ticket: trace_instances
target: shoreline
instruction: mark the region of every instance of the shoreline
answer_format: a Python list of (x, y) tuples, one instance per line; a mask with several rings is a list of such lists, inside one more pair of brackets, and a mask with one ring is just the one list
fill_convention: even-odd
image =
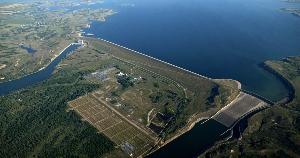
[[(262, 62), (257, 64), (259, 68), (263, 69), (265, 71), (276, 78), (276, 79), (280, 81), (280, 83), (284, 86), (286, 91), (286, 95), (285, 98), (282, 99), (277, 101), (274, 101), (275, 104), (288, 103), (292, 102), (294, 100), (295, 96), (295, 90), (293, 86), (287, 79), (272, 68), (268, 66), (265, 62)], [(283, 61), (285, 60), (280, 60)]]
[[(195, 121), (190, 124), (191, 125), (187, 125), (187, 127), (185, 127), (178, 132), (179, 133), (175, 135), (171, 138), (162, 143), (160, 143), (159, 147), (156, 149), (147, 154), (147, 156), (150, 155), (166, 145), (179, 137), (192, 129), (195, 125), (196, 124), (203, 120), (207, 120), (205, 121), (209, 120), (209, 117), (201, 117), (199, 118)], [(158, 140), (157, 145), (159, 142)]]
[(38, 72), (46, 68), (47, 67), (58, 57), (68, 48), (72, 45), (76, 44), (74, 43), (72, 43), (70, 44), (63, 49), (57, 56), (55, 53), (54, 57), (52, 57), (49, 63), (45, 65), (36, 72)]
[(50, 62), (42, 67), (36, 71), (33, 72), (20, 77), (15, 79), (2, 82), (0, 82), (0, 84), (4, 83), (9, 82), (20, 79), (27, 76), (37, 73), (45, 69), (46, 68), (58, 57), (68, 48), (72, 45), (77, 43), (71, 43), (63, 49), (58, 55), (53, 55), (55, 56), (51, 58)]

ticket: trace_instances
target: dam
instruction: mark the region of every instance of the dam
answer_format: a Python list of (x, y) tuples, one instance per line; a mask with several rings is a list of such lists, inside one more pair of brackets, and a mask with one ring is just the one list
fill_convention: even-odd
[(224, 125), (229, 128), (230, 127), (244, 117), (249, 114), (257, 110), (267, 107), (268, 103), (256, 97), (241, 91), (239, 95), (231, 103), (224, 107), (220, 110), (214, 115), (210, 118)]

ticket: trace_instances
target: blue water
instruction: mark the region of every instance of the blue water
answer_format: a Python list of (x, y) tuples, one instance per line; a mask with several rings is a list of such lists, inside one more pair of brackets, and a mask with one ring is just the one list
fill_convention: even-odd
[[(125, 0), (119, 1), (109, 0), (104, 3), (92, 6), (84, 5), (76, 7), (65, 7), (71, 11), (84, 7), (88, 7), (94, 9), (102, 7), (112, 9), (118, 13), (111, 16), (107, 17), (105, 22), (93, 22), (90, 29), (83, 29), (88, 33), (93, 33), (96, 38), (102, 38), (138, 51), (209, 77), (212, 78), (231, 78), (240, 81), (245, 89), (262, 95), (272, 100), (277, 100), (282, 98), (286, 95), (282, 84), (274, 78), (257, 67), (256, 64), (268, 60), (277, 60), (289, 56), (299, 55), (300, 49), (300, 31), (297, 26), (300, 26), (300, 18), (278, 9), (282, 7), (300, 7), (300, 4), (290, 3), (285, 3), (275, 0), (211, 0), (207, 1), (203, 0), (191, 0), (187, 1), (177, 0)], [(149, 157), (165, 157), (172, 156), (176, 157), (185, 154), (182, 156), (192, 156), (210, 144), (223, 138), (220, 134), (226, 130), (225, 126), (213, 121), (209, 121), (203, 124), (197, 124), (193, 129), (159, 150)], [(76, 48), (76, 46), (71, 46), (60, 56), (56, 59), (44, 70), (15, 81), (0, 84), (0, 94), (6, 94), (13, 90), (16, 90), (37, 83), (50, 77), (54, 67), (67, 53)], [(126, 7), (116, 6), (119, 4), (134, 4), (134, 7)]]
[(185, 133), (171, 142), (161, 148), (148, 156), (148, 158), (167, 158), (165, 157), (174, 158), (187, 158), (192, 157), (196, 155), (203, 149), (211, 145), (215, 142), (224, 139), (230, 135), (230, 132), (224, 133), (227, 129), (227, 127), (212, 119), (203, 124), (199, 123), (195, 125), (192, 130), (189, 131)]
[(34, 53), (38, 51), (28, 47), (26, 47), (22, 45), (23, 46), (20, 46), (21, 49), (25, 49), (28, 53)]
[(60, 62), (63, 57), (70, 52), (79, 47), (79, 45), (72, 45), (69, 47), (54, 60), (44, 69), (43, 70), (33, 74), (23, 77), (20, 79), (15, 80), (7, 82), (1, 83), (0, 86), (0, 95), (7, 94), (12, 91), (20, 89), (37, 83), (47, 79), (50, 77), (53, 71), (55, 66)]
[[(235, 79), (241, 82), (244, 89), (255, 92), (272, 100), (279, 100), (285, 96), (285, 91), (283, 85), (274, 78), (256, 66), (257, 63), (275, 59), (276, 60), (289, 56), (299, 55), (300, 46), (300, 31), (298, 27), (300, 24), (300, 18), (278, 9), (282, 7), (295, 7), (300, 5), (293, 3), (284, 3), (273, 0), (226, 0), (222, 1), (214, 0), (207, 1), (201, 0), (192, 0), (188, 1), (176, 0), (166, 0), (162, 1), (158, 0), (147, 1), (133, 0), (125, 0), (121, 2), (107, 1), (98, 6), (116, 10), (118, 13), (111, 16), (107, 17), (105, 22), (93, 22), (90, 29), (83, 29), (88, 33), (93, 33), (95, 37), (102, 38), (138, 51), (212, 78), (230, 78)], [(121, 7), (116, 4), (134, 3), (135, 7)], [(89, 8), (97, 8), (94, 5)]]

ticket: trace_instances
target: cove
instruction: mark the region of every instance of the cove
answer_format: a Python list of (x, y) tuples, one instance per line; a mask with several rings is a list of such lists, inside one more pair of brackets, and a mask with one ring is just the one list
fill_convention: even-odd
[(71, 45), (67, 48), (56, 58), (44, 69), (35, 73), (22, 77), (22, 78), (6, 82), (0, 84), (0, 95), (5, 95), (12, 91), (27, 87), (28, 86), (32, 85), (47, 79), (50, 77), (54, 69), (54, 68), (66, 55), (67, 54), (79, 47), (79, 45)]

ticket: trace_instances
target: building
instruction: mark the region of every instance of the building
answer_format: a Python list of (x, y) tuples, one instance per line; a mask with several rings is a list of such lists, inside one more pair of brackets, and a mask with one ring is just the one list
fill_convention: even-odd
[(125, 74), (121, 72), (117, 72), (116, 75), (117, 76), (124, 76)]
[(77, 44), (82, 45), (84, 44), (83, 40), (79, 40), (78, 39)]

